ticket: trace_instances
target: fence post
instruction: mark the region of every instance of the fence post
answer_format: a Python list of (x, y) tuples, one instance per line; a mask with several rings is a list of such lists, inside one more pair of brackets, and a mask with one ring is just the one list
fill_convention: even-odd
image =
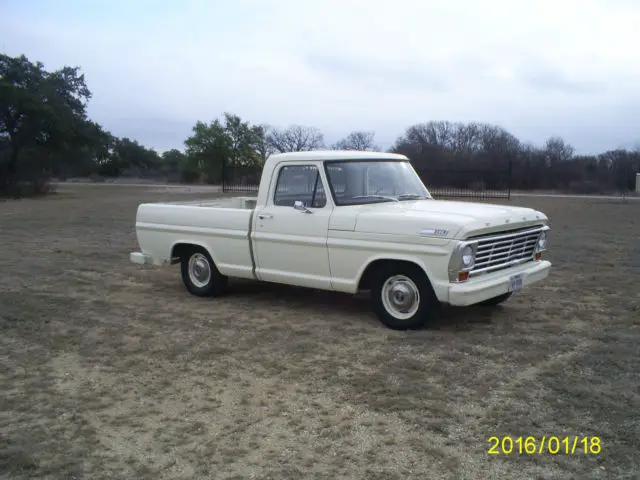
[(508, 171), (507, 182), (507, 197), (510, 201), (511, 193), (511, 187), (512, 167), (512, 159), (510, 155), (509, 157)]
[(226, 192), (226, 182), (227, 170), (226, 165), (227, 161), (226, 156), (223, 156), (222, 161), (221, 169), (221, 173), (222, 193)]

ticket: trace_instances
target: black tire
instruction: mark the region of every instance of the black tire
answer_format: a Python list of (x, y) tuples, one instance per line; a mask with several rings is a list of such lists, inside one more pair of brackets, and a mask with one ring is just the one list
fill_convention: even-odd
[[(208, 252), (202, 247), (195, 246), (181, 256), (181, 271), (182, 279), (188, 291), (195, 296), (204, 297), (218, 296), (225, 293), (228, 281), (228, 277), (224, 276), (220, 273)], [(202, 267), (201, 283), (196, 277), (196, 272), (194, 271), (194, 279), (190, 274), (190, 262), (202, 262), (198, 266)], [(206, 275), (205, 269), (208, 269), (209, 275)], [(194, 264), (192, 268), (197, 268)]]
[(513, 294), (510, 292), (503, 294), (489, 299), (479, 303), (477, 305), (490, 307), (492, 306), (496, 306), (502, 303), (508, 299), (512, 296), (512, 295)]
[[(410, 264), (399, 263), (386, 265), (375, 274), (372, 282), (371, 297), (374, 311), (382, 324), (391, 329), (398, 330), (419, 329), (424, 327), (434, 318), (440, 304), (426, 275), (419, 267)], [(407, 309), (403, 315), (410, 315), (404, 318), (393, 313), (385, 303), (394, 311), (394, 304), (397, 299), (393, 293), (393, 289), (387, 286), (387, 281), (391, 281), (396, 276), (396, 293), (407, 300), (406, 289), (410, 291), (417, 287), (418, 294), (417, 307)], [(411, 298), (415, 298), (409, 293), (408, 297), (410, 302)], [(389, 301), (384, 301), (386, 296)], [(402, 309), (396, 309), (397, 313)], [(411, 314), (412, 310), (416, 313)]]

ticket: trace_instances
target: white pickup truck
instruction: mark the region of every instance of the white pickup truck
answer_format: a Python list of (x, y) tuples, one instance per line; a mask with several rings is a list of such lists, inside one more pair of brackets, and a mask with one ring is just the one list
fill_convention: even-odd
[(140, 251), (129, 254), (132, 263), (160, 265), (180, 263), (182, 278), (189, 292), (198, 296), (216, 296), (225, 291), (228, 276), (350, 293), (366, 290), (371, 292), (373, 309), (382, 323), (392, 329), (421, 328), (432, 318), (442, 302), (460, 307), (476, 304), (497, 305), (522, 288), (546, 278), (552, 264), (541, 257), (548, 246), (547, 216), (533, 209), (477, 203), (434, 200), (407, 158), (398, 154), (352, 151), (313, 151), (271, 155), (264, 166), (257, 197), (225, 197), (205, 201), (140, 204), (137, 211), (136, 230)]

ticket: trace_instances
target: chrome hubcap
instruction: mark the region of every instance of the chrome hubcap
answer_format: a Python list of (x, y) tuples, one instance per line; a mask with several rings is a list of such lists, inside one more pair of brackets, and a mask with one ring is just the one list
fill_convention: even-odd
[(416, 285), (411, 279), (404, 275), (396, 275), (387, 279), (382, 288), (382, 303), (389, 314), (398, 319), (403, 320), (411, 318), (418, 311), (420, 300), (419, 290)]
[(208, 259), (201, 253), (195, 253), (190, 258), (188, 267), (189, 277), (191, 281), (196, 287), (201, 288), (205, 287), (209, 282), (211, 278), (211, 268)]

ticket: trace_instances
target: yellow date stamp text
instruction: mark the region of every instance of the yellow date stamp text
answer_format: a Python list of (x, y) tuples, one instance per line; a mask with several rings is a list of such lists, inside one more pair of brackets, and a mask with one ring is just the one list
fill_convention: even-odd
[(559, 455), (571, 455), (575, 454), (592, 455), (599, 455), (602, 451), (601, 439), (597, 436), (545, 436), (540, 437), (528, 436), (525, 437), (521, 436), (516, 437), (508, 436), (493, 436), (488, 439), (489, 446), (488, 451), (488, 455), (540, 455), (544, 454)]

